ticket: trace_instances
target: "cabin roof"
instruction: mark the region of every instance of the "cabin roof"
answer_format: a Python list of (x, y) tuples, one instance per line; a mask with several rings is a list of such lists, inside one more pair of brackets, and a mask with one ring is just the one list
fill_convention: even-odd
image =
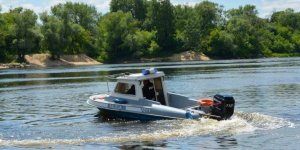
[(166, 75), (162, 72), (156, 72), (156, 73), (145, 75), (144, 75), (141, 73), (137, 73), (121, 76), (117, 77), (118, 80), (139, 80), (137, 81), (142, 80), (151, 79), (153, 78), (162, 77)]

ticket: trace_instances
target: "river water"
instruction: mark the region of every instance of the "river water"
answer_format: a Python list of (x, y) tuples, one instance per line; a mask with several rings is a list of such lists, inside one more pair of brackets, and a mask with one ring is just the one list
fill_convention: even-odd
[[(274, 58), (269, 59), (234, 60), (197, 62), (161, 63), (131, 64), (98, 65), (94, 66), (70, 67), (35, 69), (16, 69), (0, 70), (0, 149), (298, 149), (300, 145), (300, 58)], [(155, 67), (166, 73), (166, 84), (169, 91), (187, 95), (195, 99), (209, 97), (217, 93), (231, 94), (235, 97), (236, 103), (234, 116), (230, 120), (222, 121), (217, 121), (209, 119), (195, 120), (163, 120), (150, 122), (105, 120), (97, 116), (99, 110), (85, 103), (88, 97), (94, 94), (107, 93), (107, 83), (105, 77), (107, 75), (124, 72), (140, 72), (143, 68)], [(108, 84), (111, 90), (115, 84), (111, 80)]]

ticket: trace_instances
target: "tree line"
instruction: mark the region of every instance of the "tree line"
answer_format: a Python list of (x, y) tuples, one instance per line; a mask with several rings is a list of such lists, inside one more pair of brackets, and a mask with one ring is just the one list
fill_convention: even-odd
[(167, 56), (176, 53), (189, 50), (203, 53), (213, 58), (224, 59), (249, 58), (268, 57), (280, 54), (293, 54), (298, 55), (300, 52), (300, 13), (290, 9), (273, 13), (270, 18), (262, 18), (258, 17), (258, 12), (254, 5), (247, 5), (232, 9), (226, 10), (221, 6), (215, 3), (207, 1), (200, 2), (194, 6), (182, 5), (172, 5), (169, 0), (112, 0), (110, 4), (110, 11), (103, 15), (97, 11), (95, 7), (87, 4), (69, 2), (53, 6), (50, 11), (37, 14), (32, 10), (20, 7), (12, 9), (7, 12), (1, 12), (0, 6), (0, 62), (9, 62), (14, 61), (25, 62), (24, 56), (27, 54), (38, 53), (50, 53), (53, 59), (57, 59), (64, 54), (85, 54), (102, 62), (117, 62), (127, 60), (132, 60), (140, 58), (159, 57)]

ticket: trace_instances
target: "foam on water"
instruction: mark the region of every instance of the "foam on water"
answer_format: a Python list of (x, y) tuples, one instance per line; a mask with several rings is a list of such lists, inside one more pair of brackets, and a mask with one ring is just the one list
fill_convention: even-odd
[(0, 139), (0, 146), (25, 146), (29, 147), (51, 145), (78, 145), (88, 143), (115, 143), (133, 141), (143, 141), (164, 140), (170, 138), (177, 138), (193, 136), (206, 135), (222, 135), (241, 134), (246, 133), (253, 132), (257, 130), (270, 130), (285, 127), (294, 127), (293, 123), (281, 118), (278, 118), (257, 113), (252, 113), (236, 112), (232, 119), (223, 121), (218, 121), (210, 119), (192, 120), (164, 120), (152, 122), (153, 126), (157, 126), (157, 130), (153, 132), (147, 132), (147, 128), (146, 131), (139, 134), (135, 133), (134, 134), (122, 135), (115, 134), (114, 136), (107, 136), (91, 138), (81, 139), (38, 139), (10, 140)]
[(266, 130), (275, 129), (283, 127), (289, 127), (294, 128), (295, 126), (295, 124), (289, 121), (282, 118), (274, 117), (266, 115), (265, 115), (258, 113), (252, 113), (236, 112), (235, 115), (243, 120), (245, 120), (250, 123), (250, 124), (258, 129), (262, 130)]

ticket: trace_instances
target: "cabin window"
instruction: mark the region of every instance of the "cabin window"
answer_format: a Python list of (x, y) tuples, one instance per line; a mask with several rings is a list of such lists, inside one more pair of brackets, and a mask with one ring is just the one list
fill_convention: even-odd
[(134, 95), (136, 94), (135, 85), (133, 84), (118, 82), (120, 83), (117, 83), (116, 87), (114, 91), (115, 91), (115, 93), (123, 94)]
[(164, 95), (164, 91), (162, 83), (163, 78), (162, 78), (158, 77), (160, 78), (156, 78), (149, 80), (143, 80), (143, 87), (142, 89), (144, 98), (151, 100), (157, 101), (161, 103), (162, 105), (166, 105), (165, 97)]
[(155, 100), (154, 101), (156, 100), (155, 91), (153, 84), (150, 80), (143, 80), (143, 87), (142, 89), (144, 98), (151, 100)]
[(156, 93), (157, 99), (162, 105), (166, 105), (166, 103), (164, 95), (164, 91), (162, 83), (162, 78), (155, 78), (154, 81), (154, 85), (157, 95)]

